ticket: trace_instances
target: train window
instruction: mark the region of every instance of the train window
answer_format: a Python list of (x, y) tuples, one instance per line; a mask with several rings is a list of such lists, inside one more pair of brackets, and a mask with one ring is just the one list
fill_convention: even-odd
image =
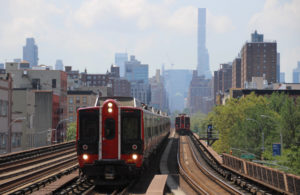
[(147, 129), (149, 139), (151, 136), (151, 128), (149, 127)]
[(180, 123), (180, 118), (178, 117), (176, 117), (176, 125), (179, 125)]
[(140, 130), (139, 126), (140, 126), (139, 122), (139, 118), (135, 117), (131, 117), (130, 116), (126, 117), (123, 117), (122, 120), (122, 135), (123, 139), (128, 140), (132, 140), (139, 139), (140, 137)]
[(185, 124), (190, 124), (190, 118), (186, 117), (185, 118)]
[(81, 140), (96, 141), (98, 140), (98, 136), (99, 128), (98, 129), (99, 121), (98, 111), (88, 112), (80, 111), (79, 114), (79, 128), (80, 126), (79, 133), (79, 139)]
[(105, 121), (105, 129), (104, 134), (105, 132), (105, 138), (108, 139), (113, 139), (115, 136), (115, 120), (112, 118), (107, 118)]

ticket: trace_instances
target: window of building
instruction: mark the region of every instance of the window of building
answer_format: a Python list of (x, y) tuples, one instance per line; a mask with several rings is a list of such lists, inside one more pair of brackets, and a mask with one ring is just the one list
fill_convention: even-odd
[(41, 89), (40, 83), (40, 79), (32, 79), (32, 88), (37, 90), (40, 89)]
[(7, 116), (8, 110), (8, 101), (2, 101), (2, 116)]
[(73, 97), (69, 97), (69, 104), (73, 104)]
[(73, 106), (70, 106), (69, 109), (69, 113), (73, 113), (74, 109), (73, 111)]
[(73, 116), (69, 116), (69, 121), (72, 122), (73, 122)]
[(87, 102), (87, 97), (85, 96), (82, 98), (82, 101), (85, 105)]
[(76, 96), (76, 104), (80, 103), (80, 96)]
[(52, 79), (52, 88), (56, 88), (56, 79)]
[(0, 100), (0, 116), (2, 116), (2, 100)]
[(0, 148), (2, 149), (6, 149), (6, 142), (7, 136), (4, 134), (0, 134)]

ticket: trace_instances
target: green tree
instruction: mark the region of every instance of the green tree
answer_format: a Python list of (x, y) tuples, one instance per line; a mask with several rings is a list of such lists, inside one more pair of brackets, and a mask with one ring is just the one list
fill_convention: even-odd
[(204, 119), (206, 118), (206, 115), (199, 111), (199, 112), (196, 113), (190, 116), (190, 129), (194, 132), (202, 133), (202, 132), (204, 129), (202, 124), (204, 123)]
[[(206, 128), (207, 124), (213, 124), (214, 128), (219, 131), (219, 140), (214, 143), (213, 147), (218, 152), (228, 152), (232, 148), (236, 148), (253, 153), (257, 156), (263, 155), (265, 159), (274, 160), (282, 167), (290, 167), (288, 169), (291, 173), (300, 174), (300, 121), (300, 98), (296, 99), (283, 94), (275, 93), (269, 96), (258, 96), (253, 93), (247, 96), (237, 99), (230, 99), (223, 105), (216, 106), (207, 116), (202, 122), (202, 128)], [(272, 143), (280, 143), (280, 134), (283, 133), (283, 144), (284, 148), (281, 156), (272, 156)], [(262, 154), (262, 142), (264, 139), (264, 151)]]
[(76, 138), (76, 122), (72, 122), (74, 123), (70, 123), (68, 124), (67, 133), (67, 141), (75, 140)]

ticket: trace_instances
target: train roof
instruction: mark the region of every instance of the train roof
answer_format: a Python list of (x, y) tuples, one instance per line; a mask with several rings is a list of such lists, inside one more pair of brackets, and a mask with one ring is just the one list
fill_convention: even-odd
[(122, 106), (126, 106), (138, 108), (143, 108), (141, 109), (147, 110), (153, 113), (159, 114), (165, 116), (167, 116), (167, 113), (165, 113), (152, 107), (140, 102), (139, 100), (133, 97), (124, 97), (112, 96), (109, 96), (105, 97), (98, 97), (96, 101), (95, 106), (99, 106), (103, 104), (107, 99), (112, 99), (118, 101), (119, 105)]
[(182, 116), (189, 117), (189, 115), (185, 113), (180, 113), (175, 117), (181, 117)]
[(112, 99), (118, 101), (118, 102), (120, 105), (121, 106), (125, 106), (138, 107), (142, 107), (142, 105), (140, 101), (133, 97), (123, 97), (113, 96), (113, 97), (108, 96), (106, 97), (98, 97), (96, 101), (95, 106), (99, 106), (103, 104), (107, 99)]

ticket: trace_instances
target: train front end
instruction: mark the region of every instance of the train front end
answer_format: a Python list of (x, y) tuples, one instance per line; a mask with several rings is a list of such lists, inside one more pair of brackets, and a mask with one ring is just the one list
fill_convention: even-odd
[(93, 109), (95, 117), (89, 117), (92, 115), (87, 115), (87, 110), (83, 109), (78, 111), (79, 115), (78, 127), (79, 127), (77, 140), (78, 140), (77, 146), (78, 158), (81, 171), (89, 178), (94, 180), (95, 185), (121, 185), (125, 184), (138, 174), (142, 165), (142, 154), (143, 144), (141, 132), (141, 111), (138, 109), (130, 109), (132, 108), (123, 109), (119, 106), (117, 101), (108, 98), (98, 109)]

